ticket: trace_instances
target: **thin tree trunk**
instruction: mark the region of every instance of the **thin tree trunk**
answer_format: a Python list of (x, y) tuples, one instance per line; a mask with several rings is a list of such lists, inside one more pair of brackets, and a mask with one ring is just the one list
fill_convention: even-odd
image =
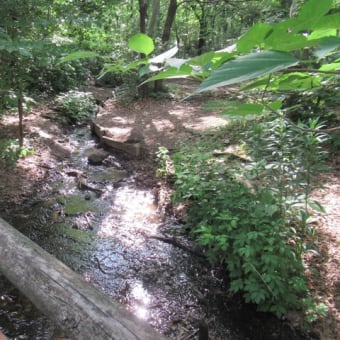
[(201, 7), (201, 14), (198, 18), (199, 22), (199, 34), (197, 46), (197, 51), (198, 55), (201, 55), (203, 52), (205, 45), (206, 47), (207, 28), (206, 13), (206, 9), (203, 4)]
[(97, 339), (136, 340), (150, 340), (163, 339), (152, 328), (144, 324), (121, 306), (109, 300), (107, 296), (87, 283), (78, 275), (54, 257), (45, 251), (6, 222), (0, 218), (0, 271), (48, 317), (63, 329), (68, 337), (79, 340)]
[(139, 5), (140, 23), (140, 32), (142, 33), (146, 33), (146, 29), (147, 13), (148, 5), (147, 0), (139, 0)]
[(163, 46), (168, 42), (170, 38), (171, 28), (175, 18), (177, 9), (177, 0), (170, 0), (168, 8), (167, 15), (163, 31), (162, 38), (162, 42)]
[[(177, 6), (177, 0), (170, 0), (168, 8), (166, 20), (164, 26), (162, 37), (162, 46), (163, 48), (167, 47), (167, 43), (169, 42), (171, 31), (172, 26), (176, 16)], [(163, 81), (161, 80), (156, 80), (154, 84), (154, 90), (155, 92), (159, 92), (163, 90)]]
[(19, 143), (20, 147), (23, 147), (24, 137), (23, 117), (24, 113), (23, 104), (23, 95), (21, 90), (18, 91), (18, 96), (17, 100), (18, 106), (19, 124)]
[(160, 6), (160, 0), (153, 0), (152, 11), (152, 15), (149, 24), (148, 31), (148, 35), (151, 36), (155, 36), (155, 28), (157, 20), (159, 16)]

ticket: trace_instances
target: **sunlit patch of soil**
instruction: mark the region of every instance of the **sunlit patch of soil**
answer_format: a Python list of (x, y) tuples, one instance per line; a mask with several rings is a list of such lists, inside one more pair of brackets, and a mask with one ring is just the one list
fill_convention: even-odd
[(307, 274), (311, 291), (315, 300), (324, 303), (328, 308), (328, 315), (320, 320), (313, 326), (313, 330), (320, 339), (337, 339), (340, 332), (340, 233), (340, 177), (336, 173), (328, 175), (321, 181), (324, 183), (323, 188), (315, 190), (312, 197), (316, 200), (325, 208), (325, 214), (315, 214), (316, 232), (315, 246), (318, 253), (309, 253), (305, 259), (308, 269)]

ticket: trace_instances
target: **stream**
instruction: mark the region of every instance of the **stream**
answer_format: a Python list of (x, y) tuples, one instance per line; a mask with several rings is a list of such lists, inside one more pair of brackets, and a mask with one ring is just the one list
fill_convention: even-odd
[[(73, 149), (70, 157), (52, 167), (49, 171), (50, 175), (45, 184), (27, 201), (19, 207), (15, 207), (3, 218), (82, 276), (88, 282), (106, 293), (109, 298), (119, 302), (143, 320), (171, 339), (198, 339), (198, 328), (203, 319), (209, 330), (209, 339), (302, 339), (288, 325), (267, 314), (257, 312), (253, 306), (245, 306), (239, 297), (229, 297), (227, 290), (226, 274), (220, 269), (211, 267), (205, 259), (163, 240), (174, 238), (189, 249), (194, 246), (185, 233), (183, 226), (171, 217), (163, 216), (156, 205), (154, 191), (136, 185), (136, 173), (127, 171), (122, 162), (111, 155), (105, 164), (89, 166), (88, 157), (96, 148), (96, 142), (87, 127), (74, 129), (66, 141)], [(6, 280), (0, 276), (0, 330), (11, 339), (62, 339), (64, 335)]]

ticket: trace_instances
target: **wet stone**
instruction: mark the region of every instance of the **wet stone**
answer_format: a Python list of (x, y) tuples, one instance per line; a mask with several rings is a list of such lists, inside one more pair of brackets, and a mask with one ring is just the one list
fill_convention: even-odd
[(92, 151), (88, 156), (88, 163), (92, 165), (99, 165), (103, 164), (103, 162), (110, 154), (110, 153), (106, 151), (101, 149), (99, 149)]

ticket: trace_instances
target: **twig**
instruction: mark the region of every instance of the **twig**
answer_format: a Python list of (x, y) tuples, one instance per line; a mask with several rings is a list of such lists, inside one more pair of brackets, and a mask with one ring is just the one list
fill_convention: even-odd
[(151, 239), (155, 239), (160, 241), (166, 243), (170, 244), (176, 247), (192, 254), (199, 257), (204, 258), (205, 258), (205, 255), (180, 243), (179, 241), (174, 238), (168, 238), (160, 236), (152, 235), (150, 236), (146, 236), (146, 238)]
[(94, 257), (95, 261), (96, 260), (98, 267), (98, 268), (102, 273), (107, 274), (107, 272), (103, 269), (99, 260), (97, 257)]

